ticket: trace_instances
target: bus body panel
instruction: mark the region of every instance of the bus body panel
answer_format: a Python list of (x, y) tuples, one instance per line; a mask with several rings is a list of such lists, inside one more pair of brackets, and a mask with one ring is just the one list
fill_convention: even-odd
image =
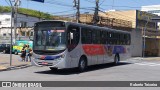
[(74, 67), (78, 67), (79, 60), (82, 55), (83, 52), (82, 51), (80, 43), (77, 47), (76, 45), (76, 49), (75, 47), (72, 51), (68, 52), (68, 56), (70, 59), (71, 60), (68, 59), (69, 62), (70, 60), (70, 68)]

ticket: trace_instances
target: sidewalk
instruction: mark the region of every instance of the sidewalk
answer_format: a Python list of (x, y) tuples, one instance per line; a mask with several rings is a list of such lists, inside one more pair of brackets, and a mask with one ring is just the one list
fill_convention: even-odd
[(12, 64), (10, 67), (10, 54), (1, 54), (0, 52), (0, 71), (10, 70), (14, 69), (18, 69), (27, 67), (31, 66), (31, 63), (29, 62), (24, 62), (20, 61), (21, 57), (20, 59), (20, 55), (16, 55), (12, 54)]
[(151, 60), (155, 61), (156, 60), (160, 60), (160, 57), (143, 57), (145, 58), (141, 57), (132, 57), (131, 59), (144, 60)]

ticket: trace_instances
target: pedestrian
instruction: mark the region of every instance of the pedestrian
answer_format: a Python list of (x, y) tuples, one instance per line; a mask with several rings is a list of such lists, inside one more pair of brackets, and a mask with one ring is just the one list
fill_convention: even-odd
[(26, 49), (27, 51), (26, 61), (28, 61), (28, 57), (30, 62), (31, 62), (32, 50), (29, 46), (28, 44)]
[(28, 51), (29, 47), (28, 45), (25, 45), (26, 53), (26, 62), (28, 62), (28, 58), (29, 50)]
[(28, 55), (30, 63), (31, 62), (31, 58), (33, 51), (30, 47), (29, 49), (29, 54)]
[(26, 53), (25, 47), (23, 47), (21, 51), (21, 55), (22, 61), (25, 61)]

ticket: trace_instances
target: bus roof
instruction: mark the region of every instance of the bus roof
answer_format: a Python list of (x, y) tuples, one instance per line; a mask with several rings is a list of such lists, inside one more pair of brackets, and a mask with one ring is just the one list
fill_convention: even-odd
[(90, 27), (95, 28), (93, 29), (97, 28), (104, 29), (108, 29), (109, 31), (120, 32), (127, 33), (131, 33), (128, 31), (124, 31), (120, 29), (114, 29), (106, 27), (95, 26), (93, 25), (88, 25), (80, 23), (72, 22), (61, 20), (44, 20), (36, 23), (47, 22), (62, 22), (70, 24), (74, 24), (79, 26)]

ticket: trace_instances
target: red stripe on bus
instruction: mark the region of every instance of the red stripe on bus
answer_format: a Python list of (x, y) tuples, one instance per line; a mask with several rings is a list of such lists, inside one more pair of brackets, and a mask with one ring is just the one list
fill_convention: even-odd
[(94, 45), (90, 44), (92, 45), (87, 44), (89, 45), (84, 45), (82, 46), (84, 51), (87, 55), (103, 55), (107, 52), (106, 51), (104, 47), (104, 45)]

